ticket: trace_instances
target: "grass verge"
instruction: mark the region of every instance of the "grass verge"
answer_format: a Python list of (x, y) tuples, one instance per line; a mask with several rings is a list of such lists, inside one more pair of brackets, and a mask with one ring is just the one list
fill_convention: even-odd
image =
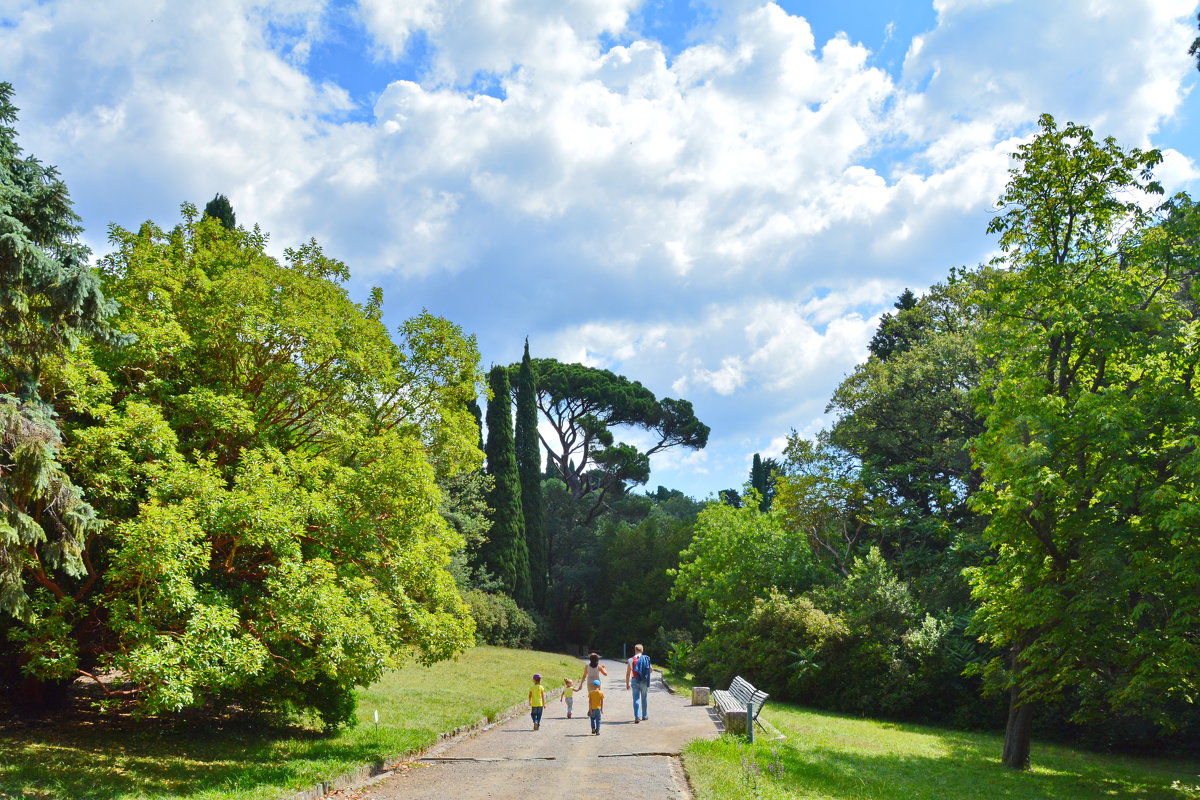
[[(699, 800), (745, 800), (751, 798), (798, 800), (942, 800), (946, 798), (993, 798), (1017, 800), (1095, 800), (1099, 798), (1135, 798), (1139, 800), (1200, 800), (1200, 762), (1128, 757), (1098, 754), (1035, 741), (1032, 772), (1016, 772), (999, 765), (1002, 736), (864, 719), (808, 710), (769, 700), (763, 715), (788, 738), (781, 742), (758, 742), (752, 749), (740, 736), (691, 743), (684, 751), (684, 763)], [(681, 687), (687, 683), (668, 673)]]
[[(330, 736), (305, 726), (269, 726), (244, 720), (210, 719), (186, 723), (164, 720), (130, 720), (86, 714), (34, 724), (0, 726), (0, 799), (150, 800), (169, 797), (211, 800), (274, 800), (361, 765), (430, 745), (444, 732), (496, 715), (525, 699), (533, 671), (541, 672), (549, 689), (560, 687), (564, 678), (576, 678), (580, 661), (558, 654), (480, 647), (466, 652), (459, 660), (426, 667), (413, 665), (387, 674), (381, 682), (359, 692), (359, 726)], [(373, 722), (375, 710), (379, 712), (378, 732)]]

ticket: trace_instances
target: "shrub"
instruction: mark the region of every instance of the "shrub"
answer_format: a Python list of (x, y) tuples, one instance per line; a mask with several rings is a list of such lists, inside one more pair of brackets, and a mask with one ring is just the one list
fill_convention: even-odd
[(766, 599), (756, 599), (747, 618), (742, 624), (732, 623), (721, 626), (697, 646), (692, 657), (694, 671), (715, 686), (726, 686), (735, 675), (741, 674), (757, 686), (781, 698), (803, 696), (805, 687), (815, 680), (814, 674), (822, 671), (825, 659), (838, 652), (851, 633), (841, 619), (822, 610), (807, 596), (792, 598), (773, 591)]
[(695, 650), (692, 669), (715, 686), (724, 686), (738, 673), (780, 699), (791, 699), (815, 706), (867, 714), (902, 715), (927, 707), (940, 695), (960, 696), (950, 690), (963, 685), (962, 666), (952, 649), (963, 640), (949, 636), (955, 626), (952, 620), (936, 618), (921, 611), (907, 585), (875, 549), (856, 561), (845, 581), (792, 598), (774, 590), (768, 597), (755, 600), (744, 621), (721, 622)]
[(651, 657), (658, 663), (669, 664), (678, 656), (679, 667), (682, 669), (687, 667), (687, 655), (693, 647), (693, 638), (689, 631), (681, 629), (667, 631), (663, 626), (659, 626), (649, 644)]
[(505, 594), (484, 592), (476, 589), (468, 591), (464, 596), (476, 625), (476, 640), (480, 643), (507, 647), (529, 649), (538, 631), (538, 624), (530, 614), (519, 607), (513, 599)]

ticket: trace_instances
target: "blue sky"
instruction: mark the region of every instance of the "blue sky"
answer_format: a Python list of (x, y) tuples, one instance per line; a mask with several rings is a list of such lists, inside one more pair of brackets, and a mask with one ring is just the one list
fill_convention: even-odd
[(535, 355), (583, 361), (638, 379), (661, 396), (687, 397), (713, 432), (705, 451), (656, 457), (651, 481), (704, 497), (745, 481), (753, 453), (777, 454), (790, 430), (810, 435), (829, 423), (824, 407), (834, 387), (862, 358), (879, 318), (906, 286), (921, 292), (954, 267), (988, 259), (995, 244), (984, 231), (1013, 152), (1044, 112), (1090, 125), (1126, 145), (1165, 149), (1160, 176), (1171, 190), (1200, 188), (1197, 71), (1185, 53), (1195, 33), (1195, 0), (863, 0), (764, 3), (757, 0), (405, 0), (214, 0), (201, 6), (146, 0), (3, 0), (0, 4), (0, 79), (15, 84), (22, 147), (63, 171), (96, 253), (106, 252), (106, 226), (176, 221), (179, 203), (228, 194), (241, 222), (262, 224), (278, 250), (313, 236), (351, 267), (357, 297), (380, 285), (391, 324), (426, 307), (477, 334), (486, 364), (516, 361), (526, 335)]

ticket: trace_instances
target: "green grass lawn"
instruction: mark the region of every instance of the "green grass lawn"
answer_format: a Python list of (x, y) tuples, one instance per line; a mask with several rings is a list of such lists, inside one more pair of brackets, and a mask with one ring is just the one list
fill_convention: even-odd
[[(443, 732), (496, 715), (525, 699), (533, 671), (542, 672), (549, 688), (561, 687), (564, 677), (578, 678), (580, 661), (557, 654), (479, 647), (467, 652), (459, 660), (429, 667), (411, 666), (388, 674), (380, 683), (359, 692), (359, 727), (330, 736), (303, 726), (269, 727), (231, 720), (211, 720), (186, 723), (151, 720), (136, 721), (83, 714), (64, 722), (0, 727), (0, 799), (67, 798), (85, 800), (182, 797), (209, 800), (273, 800), (362, 765), (427, 746)], [(372, 717), (377, 709), (380, 720), (377, 734)]]
[[(991, 798), (1019, 800), (1097, 800), (1101, 798), (1132, 798), (1148, 800), (1192, 800), (1200, 797), (1200, 761), (1164, 760), (1103, 755), (1035, 741), (1032, 772), (1020, 773), (999, 765), (1002, 737), (996, 734), (963, 732), (923, 726), (884, 722), (813, 711), (769, 700), (762, 716), (787, 736), (786, 740), (770, 743), (761, 732), (753, 749), (740, 736), (691, 743), (684, 752), (684, 762), (699, 800), (766, 798), (841, 800), (942, 800), (962, 798)], [(686, 680), (674, 679), (681, 690), (689, 684)]]

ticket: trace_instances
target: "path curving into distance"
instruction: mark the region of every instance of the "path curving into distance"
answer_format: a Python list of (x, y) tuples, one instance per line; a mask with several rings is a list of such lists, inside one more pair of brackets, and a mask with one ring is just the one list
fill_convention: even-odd
[(549, 702), (539, 731), (534, 732), (527, 713), (488, 728), (477, 735), (430, 751), (423, 760), (374, 784), (345, 794), (357, 800), (527, 800), (532, 796), (573, 800), (593, 800), (597, 797), (620, 797), (624, 800), (664, 800), (691, 797), (678, 754), (689, 740), (718, 736), (718, 725), (712, 708), (690, 706), (690, 694), (670, 695), (657, 672), (653, 677), (648, 701), (649, 720), (634, 724), (631, 693), (625, 690), (625, 663), (605, 659), (609, 675), (604, 681), (605, 709), (600, 736), (590, 735), (586, 694), (577, 692), (573, 719), (566, 719), (565, 705), (556, 698)]

